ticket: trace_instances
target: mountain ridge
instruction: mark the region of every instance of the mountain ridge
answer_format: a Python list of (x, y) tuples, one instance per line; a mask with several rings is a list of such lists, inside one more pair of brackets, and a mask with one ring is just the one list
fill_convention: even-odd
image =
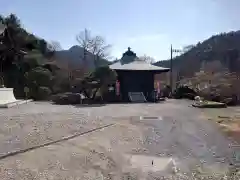
[[(173, 71), (181, 74), (186, 77), (190, 77), (194, 75), (194, 73), (199, 72), (204, 62), (216, 61), (220, 61), (222, 66), (229, 69), (231, 71), (240, 71), (240, 64), (239, 60), (240, 48), (240, 30), (236, 31), (232, 31), (227, 33), (221, 33), (217, 35), (212, 36), (204, 41), (200, 42), (191, 49), (183, 54), (173, 59)], [(153, 64), (160, 66), (166, 67), (170, 67), (170, 60), (165, 60), (163, 61), (159, 61)]]
[[(62, 50), (58, 51), (55, 52), (54, 55), (53, 59), (60, 63), (69, 64), (75, 66), (75, 65), (83, 67), (90, 69), (94, 69), (95, 68), (95, 64), (94, 59), (95, 59), (93, 54), (87, 51), (85, 61), (83, 58), (84, 52), (84, 48), (81, 47), (77, 45), (73, 45), (73, 46), (66, 50)], [(110, 63), (110, 62), (105, 59), (100, 58), (97, 63), (98, 66), (107, 65)]]

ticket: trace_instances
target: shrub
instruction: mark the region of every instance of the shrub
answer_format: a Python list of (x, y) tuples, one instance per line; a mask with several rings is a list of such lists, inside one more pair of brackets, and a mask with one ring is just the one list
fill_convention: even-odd
[(40, 86), (42, 87), (39, 87), (37, 92), (36, 99), (39, 100), (44, 100), (48, 99), (52, 92), (50, 89), (51, 88)]
[(37, 67), (31, 70), (31, 71), (26, 73), (25, 76), (27, 80), (28, 84), (30, 84), (35, 81), (38, 86), (40, 86), (51, 87), (52, 83), (52, 81), (53, 77), (51, 72), (47, 69), (41, 67)]
[(34, 99), (35, 100), (46, 100), (51, 94), (52, 93), (53, 79), (52, 73), (47, 69), (41, 67), (37, 67), (25, 73), (25, 77), (27, 81), (27, 86), (28, 86), (30, 90), (29, 94), (30, 98)]
[(196, 95), (197, 97), (197, 93), (192, 89), (186, 86), (179, 86), (181, 87), (177, 88), (173, 95), (175, 99), (176, 98), (179, 99), (184, 98), (193, 100)]

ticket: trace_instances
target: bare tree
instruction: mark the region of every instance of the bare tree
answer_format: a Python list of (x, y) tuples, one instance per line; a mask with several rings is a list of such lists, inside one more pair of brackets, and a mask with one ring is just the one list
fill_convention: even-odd
[(53, 52), (58, 51), (62, 50), (61, 44), (57, 41), (50, 41), (52, 42), (48, 43), (48, 45), (47, 45), (49, 50), (51, 51), (55, 51)]
[(81, 46), (84, 50), (89, 51), (90, 49), (90, 47), (92, 40), (90, 32), (88, 29), (84, 29), (84, 31), (81, 31), (76, 37), (76, 39), (79, 44), (79, 46)]
[(55, 52), (58, 51), (62, 50), (62, 48), (59, 42), (55, 41), (50, 41), (52, 42), (47, 43), (47, 52), (46, 56), (50, 59), (48, 60), (52, 60), (52, 57), (54, 59)]
[(109, 50), (111, 46), (108, 44), (106, 44), (106, 42), (103, 37), (99, 36), (91, 36), (90, 30), (86, 29), (85, 30), (79, 33), (76, 37), (77, 42), (79, 43), (80, 47), (82, 47), (84, 51), (83, 56), (83, 60), (86, 61), (88, 52), (94, 55), (94, 63), (96, 68), (99, 59), (107, 59), (109, 56)]
[(150, 63), (154, 63), (155, 61), (156, 60), (152, 57), (145, 55), (142, 56), (141, 57), (140, 55), (139, 60), (144, 61)]
[(105, 43), (107, 42), (102, 38), (104, 37), (98, 36), (94, 37), (93, 36), (92, 41), (90, 47), (90, 52), (94, 55), (94, 59), (95, 67), (98, 65), (99, 64), (97, 64), (100, 59), (108, 59), (109, 57), (109, 50), (111, 47), (111, 45)]

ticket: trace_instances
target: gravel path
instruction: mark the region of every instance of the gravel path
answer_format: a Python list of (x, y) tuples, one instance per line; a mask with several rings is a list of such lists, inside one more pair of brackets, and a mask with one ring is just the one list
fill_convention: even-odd
[[(0, 160), (0, 179), (95, 179), (103, 177), (106, 179), (156, 179), (162, 176), (171, 176), (185, 178), (194, 172), (198, 172), (202, 176), (213, 175), (215, 176), (222, 175), (229, 169), (229, 165), (233, 160), (233, 150), (231, 147), (231, 142), (222, 135), (215, 124), (202, 118), (199, 110), (189, 107), (189, 102), (185, 101), (180, 101), (170, 100), (166, 102), (158, 104), (118, 104), (102, 106), (88, 107), (60, 106), (50, 104), (46, 102), (32, 103), (5, 110), (0, 109), (0, 118), (1, 122), (0, 131), (0, 155), (4, 155), (10, 152), (54, 141), (77, 133), (81, 133), (110, 124), (114, 124), (113, 126), (104, 128), (66, 141), (60, 142), (36, 149)], [(140, 118), (140, 116), (149, 116), (149, 118)]]

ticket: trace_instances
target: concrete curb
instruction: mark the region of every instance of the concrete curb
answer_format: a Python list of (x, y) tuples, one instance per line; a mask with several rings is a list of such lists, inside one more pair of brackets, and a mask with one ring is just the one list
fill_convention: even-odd
[(34, 100), (30, 99), (28, 100), (16, 100), (16, 101), (4, 104), (0, 104), (0, 108), (8, 108), (18, 105), (25, 104)]

